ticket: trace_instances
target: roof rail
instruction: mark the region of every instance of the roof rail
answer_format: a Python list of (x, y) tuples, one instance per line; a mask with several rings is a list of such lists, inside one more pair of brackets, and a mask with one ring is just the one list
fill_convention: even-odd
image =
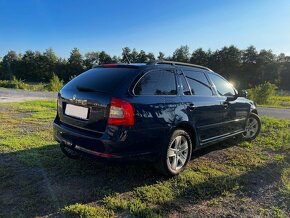
[(151, 60), (151, 61), (147, 63), (147, 65), (151, 65), (164, 64), (179, 65), (184, 66), (194, 67), (210, 71), (212, 72), (212, 70), (206, 67), (199, 65), (192, 64), (180, 62), (171, 61), (157, 60)]

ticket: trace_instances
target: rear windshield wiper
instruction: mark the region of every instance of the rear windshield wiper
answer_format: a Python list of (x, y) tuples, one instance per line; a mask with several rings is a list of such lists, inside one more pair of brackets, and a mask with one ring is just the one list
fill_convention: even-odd
[(102, 91), (91, 88), (79, 86), (76, 86), (77, 89), (82, 92), (100, 92), (105, 93)]

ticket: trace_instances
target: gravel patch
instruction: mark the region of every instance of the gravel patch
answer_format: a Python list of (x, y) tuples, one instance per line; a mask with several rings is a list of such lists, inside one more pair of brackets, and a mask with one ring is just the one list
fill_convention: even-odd
[(55, 92), (47, 92), (33, 91), (14, 89), (0, 88), (0, 103), (11, 102), (17, 102), (29, 100), (46, 99), (56, 99), (57, 97), (57, 93)]

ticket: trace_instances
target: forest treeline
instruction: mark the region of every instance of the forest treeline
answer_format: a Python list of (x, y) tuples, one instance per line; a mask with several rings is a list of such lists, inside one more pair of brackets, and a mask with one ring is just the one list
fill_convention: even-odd
[(174, 51), (172, 55), (166, 56), (163, 52), (159, 52), (157, 57), (152, 53), (148, 53), (143, 50), (139, 51), (125, 47), (120, 56), (112, 56), (104, 51), (93, 51), (82, 55), (78, 49), (74, 48), (71, 52), (69, 58), (64, 58), (58, 57), (52, 49), (48, 49), (44, 52), (27, 50), (24, 54), (19, 54), (14, 51), (9, 51), (5, 56), (0, 59), (0, 80), (8, 80), (14, 77), (29, 82), (48, 82), (54, 74), (66, 82), (71, 78), (91, 68), (95, 65), (109, 63), (126, 62), (128, 58), (133, 63), (145, 63), (151, 60), (157, 59), (177, 61), (191, 63), (206, 66), (219, 73), (228, 79), (235, 82), (241, 88), (249, 88), (262, 83), (269, 82), (274, 83), (279, 89), (290, 90), (290, 57), (283, 54), (275, 54), (270, 50), (263, 49), (259, 51), (253, 46), (250, 46), (246, 49), (242, 50), (234, 46), (224, 47), (215, 51), (208, 50), (206, 51), (201, 48), (196, 49), (191, 53), (188, 46), (182, 46)]

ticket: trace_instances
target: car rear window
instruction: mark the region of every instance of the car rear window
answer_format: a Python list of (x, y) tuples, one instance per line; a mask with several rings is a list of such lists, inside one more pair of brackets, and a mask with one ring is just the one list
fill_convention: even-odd
[(177, 94), (175, 77), (174, 72), (166, 70), (154, 70), (149, 72), (144, 76), (142, 78), (137, 84), (135, 87), (134, 92), (137, 95), (175, 95)]
[(127, 68), (93, 68), (81, 74), (75, 78), (65, 85), (64, 89), (81, 89), (90, 91), (98, 91), (105, 92), (109, 93), (114, 91), (117, 87), (133, 73), (137, 71), (137, 69)]

